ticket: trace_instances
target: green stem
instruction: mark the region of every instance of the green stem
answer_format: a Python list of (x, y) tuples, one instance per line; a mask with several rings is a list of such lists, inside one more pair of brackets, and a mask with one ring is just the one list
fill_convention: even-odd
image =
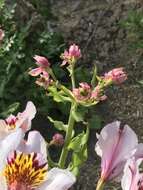
[(93, 74), (91, 82), (92, 88), (94, 88), (96, 84), (97, 80), (97, 68), (95, 64)]
[(104, 180), (100, 178), (98, 181), (97, 185), (96, 190), (103, 190), (105, 185), (105, 181)]
[(59, 161), (59, 166), (62, 168), (66, 167), (65, 166), (66, 159), (68, 155), (68, 148), (70, 141), (72, 137), (72, 133), (75, 122), (75, 121), (72, 114), (73, 110), (76, 109), (76, 105), (74, 104), (72, 104), (71, 107), (69, 118), (68, 122), (68, 126), (65, 139), (64, 147), (63, 147), (61, 155)]
[(74, 71), (74, 67), (75, 63), (73, 62), (71, 66), (71, 75), (72, 89), (76, 88), (75, 87), (75, 80)]

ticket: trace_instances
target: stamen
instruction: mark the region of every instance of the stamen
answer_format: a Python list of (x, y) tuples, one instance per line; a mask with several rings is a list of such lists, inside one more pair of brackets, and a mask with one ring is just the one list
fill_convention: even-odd
[(5, 176), (8, 187), (9, 190), (18, 190), (20, 189), (33, 190), (38, 187), (39, 187), (40, 184), (44, 182), (48, 168), (47, 163), (41, 163), (39, 159), (39, 155), (36, 153), (26, 154), (22, 153), (18, 153), (15, 151), (12, 157), (7, 159), (7, 164), (4, 170), (4, 176)]

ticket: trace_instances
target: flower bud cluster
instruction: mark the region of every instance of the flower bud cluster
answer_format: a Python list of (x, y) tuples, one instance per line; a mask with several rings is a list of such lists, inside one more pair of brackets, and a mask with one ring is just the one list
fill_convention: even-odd
[(74, 88), (73, 90), (73, 94), (77, 101), (80, 102), (87, 102), (87, 103), (91, 102), (91, 103), (95, 101), (101, 101), (106, 99), (106, 97), (107, 96), (103, 95), (103, 90), (99, 87), (101, 86), (96, 86), (93, 90), (90, 85), (85, 82), (83, 82), (79, 84), (79, 88)]
[(81, 59), (81, 51), (77, 45), (73, 44), (74, 45), (71, 45), (68, 51), (66, 49), (64, 52), (61, 56), (61, 57), (63, 60), (62, 64), (60, 65), (63, 66), (67, 64), (70, 64), (75, 63), (80, 57)]

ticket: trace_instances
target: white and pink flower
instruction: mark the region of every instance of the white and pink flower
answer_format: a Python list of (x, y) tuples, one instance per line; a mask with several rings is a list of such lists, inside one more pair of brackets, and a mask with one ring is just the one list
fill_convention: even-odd
[(123, 172), (124, 166), (126, 162), (131, 156), (133, 151), (137, 145), (138, 144), (138, 140), (136, 135), (132, 129), (127, 125), (126, 125), (122, 127), (121, 126), (119, 121), (116, 121), (107, 125), (102, 129), (97, 141), (95, 149), (97, 154), (101, 157), (101, 177), (102, 181), (107, 181), (113, 179), (118, 179), (119, 180)]
[(18, 113), (17, 116), (11, 115), (7, 118), (4, 120), (0, 120), (0, 141), (4, 139), (5, 137), (11, 133), (12, 133), (20, 128), (24, 131), (22, 132), (24, 132), (28, 131), (31, 127), (31, 122), (32, 120), (35, 116), (36, 112), (36, 108), (34, 104), (30, 101), (29, 101), (26, 106), (25, 110), (21, 113)]
[[(70, 188), (75, 182), (75, 178), (73, 174), (66, 169), (64, 169), (54, 168), (49, 171), (48, 172), (48, 167), (46, 151), (46, 143), (42, 136), (41, 136), (39, 132), (33, 131), (31, 132), (29, 132), (29, 133), (27, 141), (21, 141), (22, 137), (19, 137), (20, 142), (15, 138), (9, 138), (5, 147), (1, 145), (1, 153), (4, 153), (5, 158), (5, 162), (0, 162), (1, 181), (0, 185), (0, 189), (5, 190), (61, 190), (66, 190)], [(11, 134), (10, 133), (10, 137), (13, 137), (11, 136), (15, 133)], [(16, 145), (20, 144), (18, 147)], [(5, 151), (6, 148), (6, 153)], [(13, 153), (12, 151), (13, 148)]]
[(124, 174), (122, 178), (121, 185), (123, 190), (142, 190), (143, 188), (143, 173), (140, 173), (139, 168), (143, 160), (143, 159), (140, 159), (136, 160), (133, 156), (133, 158), (128, 160), (125, 166), (124, 170)]

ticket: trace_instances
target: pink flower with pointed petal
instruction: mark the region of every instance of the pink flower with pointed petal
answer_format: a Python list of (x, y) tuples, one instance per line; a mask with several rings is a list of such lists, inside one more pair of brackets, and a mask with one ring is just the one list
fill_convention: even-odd
[(124, 170), (124, 174), (122, 178), (121, 185), (123, 190), (142, 190), (143, 188), (143, 173), (140, 173), (139, 171), (139, 167), (141, 163), (143, 160), (143, 159), (134, 160), (136, 159), (134, 158), (130, 159), (129, 159), (126, 164)]
[(31, 70), (30, 72), (29, 70), (29, 74), (34, 77), (39, 75), (42, 74), (46, 75), (44, 74), (48, 75), (47, 71), (46, 70), (50, 65), (49, 61), (45, 58), (45, 57), (36, 55), (33, 57), (36, 62), (36, 63), (39, 67), (36, 68)]
[(61, 57), (63, 60), (62, 64), (60, 65), (62, 66), (68, 63), (69, 63), (69, 64), (74, 62), (80, 58), (81, 58), (81, 51), (77, 45), (74, 44), (70, 46), (68, 52), (66, 49), (64, 52), (61, 56)]
[(127, 76), (122, 67), (120, 68), (116, 68), (112, 70), (105, 74), (104, 79), (104, 80), (108, 82), (108, 80), (110, 84), (110, 81), (116, 84), (120, 84), (124, 82), (127, 78)]
[(102, 129), (100, 134), (98, 138), (95, 149), (97, 153), (101, 158), (101, 177), (102, 181), (105, 181), (110, 180), (114, 178), (119, 178), (123, 171), (124, 165), (127, 160), (131, 155), (132, 150), (137, 146), (138, 142), (137, 136), (136, 135), (132, 129), (127, 125), (123, 126), (125, 127), (120, 127), (120, 123), (121, 122), (118, 121), (111, 123), (106, 126)]

